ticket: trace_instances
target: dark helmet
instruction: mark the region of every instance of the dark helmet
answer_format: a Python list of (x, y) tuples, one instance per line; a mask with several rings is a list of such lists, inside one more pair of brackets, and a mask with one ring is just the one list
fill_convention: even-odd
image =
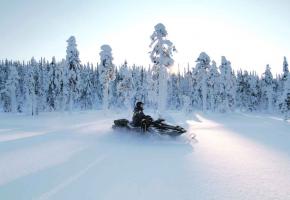
[(136, 107), (140, 107), (140, 106), (144, 105), (144, 103), (139, 101), (139, 102), (136, 103)]
[(142, 102), (137, 102), (135, 108), (135, 109), (139, 110), (143, 110), (143, 106), (145, 104)]

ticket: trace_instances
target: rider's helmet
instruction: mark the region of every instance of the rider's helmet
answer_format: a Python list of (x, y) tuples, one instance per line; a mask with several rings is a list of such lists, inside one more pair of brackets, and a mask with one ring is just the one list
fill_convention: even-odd
[(143, 111), (143, 107), (144, 103), (139, 101), (139, 102), (136, 103), (135, 110), (138, 111)]

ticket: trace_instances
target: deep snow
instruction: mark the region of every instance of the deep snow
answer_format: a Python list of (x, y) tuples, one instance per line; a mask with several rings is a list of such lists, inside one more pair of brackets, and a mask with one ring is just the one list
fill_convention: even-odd
[[(61, 199), (99, 199), (147, 199), (180, 199), (184, 200), (201, 199), (252, 199), (279, 199), (284, 200), (290, 198), (290, 124), (270, 115), (246, 114), (241, 113), (227, 114), (202, 114), (198, 113), (187, 115), (180, 113), (169, 113), (166, 117), (169, 121), (187, 127), (190, 132), (180, 137), (173, 139), (168, 137), (143, 135), (113, 131), (111, 127), (113, 119), (129, 117), (120, 113), (108, 114), (97, 111), (90, 112), (58, 113), (45, 113), (36, 117), (7, 114), (0, 114), (0, 200)], [(198, 142), (189, 139), (190, 133), (196, 133)]]

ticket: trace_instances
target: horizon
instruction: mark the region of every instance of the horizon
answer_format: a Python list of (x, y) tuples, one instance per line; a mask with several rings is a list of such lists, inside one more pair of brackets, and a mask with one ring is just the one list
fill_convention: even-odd
[(264, 72), (267, 64), (269, 64), (273, 75), (282, 74), (283, 57), (289, 58), (290, 51), (289, 42), (290, 28), (284, 25), (289, 24), (290, 14), (288, 10), (290, 3), (285, 0), (275, 1), (261, 1), (251, 2), (250, 0), (234, 2), (226, 0), (218, 1), (205, 1), (201, 2), (185, 0), (181, 1), (162, 1), (156, 2), (152, 0), (145, 2), (137, 2), (128, 0), (120, 2), (87, 0), (85, 3), (79, 0), (71, 1), (66, 0), (58, 1), (41, 2), (34, 0), (28, 0), (24, 2), (14, 0), (10, 1), (2, 1), (1, 6), (3, 10), (0, 15), (0, 30), (1, 34), (0, 41), (0, 60), (29, 61), (33, 56), (37, 61), (42, 57), (50, 60), (54, 55), (58, 62), (65, 58), (67, 45), (66, 41), (71, 35), (75, 35), (80, 55), (80, 59), (83, 64), (89, 62), (95, 65), (100, 59), (99, 54), (101, 45), (106, 44), (111, 45), (115, 66), (123, 64), (125, 60), (131, 65), (135, 64), (145, 66), (152, 65), (149, 58), (149, 51), (150, 37), (156, 24), (161, 22), (165, 25), (168, 33), (168, 39), (172, 41), (179, 52), (174, 54), (175, 66), (187, 67), (187, 62), (191, 67), (195, 67), (195, 61), (200, 52), (204, 51), (210, 56), (211, 60), (215, 60), (219, 67), (221, 56), (225, 56), (231, 62), (233, 70), (239, 70), (256, 71), (259, 76)]

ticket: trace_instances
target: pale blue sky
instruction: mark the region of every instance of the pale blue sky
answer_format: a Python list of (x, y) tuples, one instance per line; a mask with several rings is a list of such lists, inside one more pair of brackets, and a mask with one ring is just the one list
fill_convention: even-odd
[(168, 37), (177, 47), (178, 52), (174, 57), (177, 63), (184, 67), (188, 61), (192, 65), (200, 52), (204, 51), (219, 64), (222, 55), (232, 62), (233, 69), (239, 69), (256, 70), (259, 74), (264, 71), (266, 64), (270, 64), (273, 73), (280, 73), (282, 69), (283, 55), (290, 59), (290, 0), (242, 0), (238, 1), (222, 0), (217, 1), (211, 0), (164, 0), (158, 1), (150, 0), (142, 1), (124, 0), (120, 1), (106, 0), (7, 0), (0, 0), (0, 59), (11, 59), (28, 60), (33, 56), (37, 58), (44, 57), (48, 59), (55, 55), (58, 61), (65, 57), (66, 41), (72, 34), (76, 37), (82, 63), (91, 62), (95, 64), (99, 61), (99, 53), (101, 44), (110, 44), (113, 50), (114, 63), (118, 65), (127, 59), (130, 64), (148, 65), (150, 62), (148, 53), (151, 35), (155, 24), (161, 22), (167, 27)]

